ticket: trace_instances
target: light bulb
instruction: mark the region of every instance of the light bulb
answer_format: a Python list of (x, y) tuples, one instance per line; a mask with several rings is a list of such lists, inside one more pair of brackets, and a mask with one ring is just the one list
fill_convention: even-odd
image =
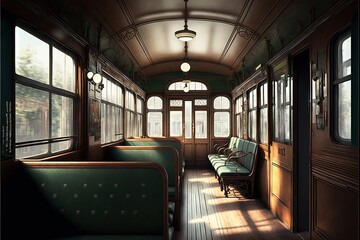
[(94, 82), (98, 84), (99, 83), (101, 82), (102, 78), (100, 74), (99, 73), (95, 73), (97, 74), (94, 74), (93, 78)]
[(189, 71), (191, 67), (189, 63), (187, 62), (183, 62), (180, 67), (183, 72), (188, 72)]
[(89, 71), (87, 74), (87, 78), (89, 79), (93, 79), (92, 78), (94, 74), (93, 72)]

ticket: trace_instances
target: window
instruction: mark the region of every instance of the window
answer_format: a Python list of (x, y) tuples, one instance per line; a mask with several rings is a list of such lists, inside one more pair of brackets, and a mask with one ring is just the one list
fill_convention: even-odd
[(249, 138), (255, 141), (256, 141), (257, 128), (256, 125), (256, 110), (257, 104), (256, 89), (254, 88), (248, 92), (248, 101), (249, 105), (248, 110), (248, 134)]
[(76, 99), (77, 97), (76, 72), (77, 64), (72, 56), (49, 40), (39, 38), (16, 25), (15, 30), (15, 96), (16, 100), (15, 113), (15, 124), (16, 158), (36, 157), (53, 155), (62, 152), (72, 150), (76, 136), (74, 136)]
[(158, 137), (163, 136), (163, 107), (163, 101), (160, 97), (154, 96), (150, 97), (147, 101), (147, 135), (150, 137)]
[(133, 93), (128, 91), (126, 91), (125, 94), (125, 99), (126, 117), (126, 126), (127, 126), (126, 130), (127, 132), (126, 137), (128, 138), (133, 137), (136, 135), (135, 130), (136, 132), (135, 115), (135, 97)]
[(170, 100), (169, 101), (169, 105), (172, 110), (170, 110), (169, 119), (169, 129), (170, 137), (180, 137), (182, 136), (183, 124), (182, 118), (183, 114), (182, 110), (183, 104), (183, 100), (179, 99), (172, 99)]
[(104, 76), (103, 79), (104, 88), (102, 92), (101, 111), (101, 143), (103, 144), (117, 141), (124, 138), (123, 131), (123, 90), (120, 85), (116, 83), (113, 79), (110, 79), (110, 77)]
[(243, 97), (241, 96), (235, 100), (235, 115), (236, 129), (236, 133), (239, 138), (243, 138), (244, 137), (243, 120), (244, 122), (243, 115)]
[[(200, 82), (192, 81), (191, 83), (190, 81), (189, 88), (190, 90), (194, 90), (203, 91), (207, 90), (207, 89), (206, 85)], [(183, 82), (174, 82), (176, 83), (172, 83), (168, 88), (168, 90), (180, 90), (182, 91), (185, 85)]]
[(268, 140), (268, 104), (267, 100), (268, 96), (268, 85), (266, 82), (260, 85), (260, 101), (259, 105), (260, 111), (260, 128), (259, 126), (260, 134), (260, 143), (267, 144)]
[(293, 87), (293, 82), (292, 77), (288, 76), (287, 71), (287, 59), (274, 68), (275, 75), (272, 87), (273, 91), (273, 123), (274, 125), (273, 130), (274, 132), (273, 137), (275, 141), (283, 143), (292, 143), (292, 114), (293, 101), (292, 97)]
[(334, 49), (333, 48), (334, 53), (335, 69), (333, 79), (333, 86), (334, 102), (333, 106), (335, 111), (334, 112), (335, 116), (334, 117), (334, 135), (335, 139), (342, 143), (347, 144), (351, 143), (351, 35), (350, 30), (338, 36), (335, 40)]
[(230, 134), (230, 101), (227, 97), (221, 96), (215, 98), (213, 103), (214, 105), (214, 137), (228, 137)]
[(137, 134), (135, 135), (139, 136), (143, 136), (143, 123), (144, 119), (143, 112), (144, 100), (140, 98), (137, 98)]

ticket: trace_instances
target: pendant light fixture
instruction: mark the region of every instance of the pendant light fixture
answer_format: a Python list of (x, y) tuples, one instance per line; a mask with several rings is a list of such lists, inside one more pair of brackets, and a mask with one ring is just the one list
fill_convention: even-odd
[(196, 32), (188, 29), (187, 20), (187, 1), (189, 0), (184, 0), (185, 4), (185, 23), (184, 28), (183, 30), (179, 30), (175, 32), (175, 35), (179, 40), (184, 41), (186, 42), (191, 40), (196, 36)]
[(188, 45), (187, 47), (187, 42), (185, 42), (184, 50), (185, 52), (185, 57), (184, 61), (181, 65), (180, 67), (183, 72), (187, 72), (189, 71), (191, 67), (189, 63), (188, 62), (187, 53)]

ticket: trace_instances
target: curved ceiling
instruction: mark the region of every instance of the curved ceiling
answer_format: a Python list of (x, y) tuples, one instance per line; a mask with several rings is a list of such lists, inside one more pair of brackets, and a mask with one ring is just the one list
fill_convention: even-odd
[[(269, 0), (265, 1), (245, 0), (189, 0), (187, 4), (188, 22), (189, 29), (196, 31), (197, 35), (192, 41), (188, 42), (188, 58), (191, 65), (190, 71), (214, 73), (228, 77), (232, 75), (248, 52), (261, 37), (268, 27), (286, 7), (290, 0)], [(185, 56), (184, 47), (184, 42), (178, 40), (174, 35), (175, 31), (184, 29), (185, 2), (181, 0), (108, 0), (104, 1), (90, 0), (83, 0), (83, 4), (87, 6), (103, 25), (115, 41), (120, 45), (126, 47), (140, 71), (145, 77), (149, 77), (168, 72), (180, 72), (180, 65)]]

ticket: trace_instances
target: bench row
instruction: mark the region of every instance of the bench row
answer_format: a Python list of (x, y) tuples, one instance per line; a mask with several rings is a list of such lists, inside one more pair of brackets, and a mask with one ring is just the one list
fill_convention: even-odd
[(22, 162), (14, 175), (2, 183), (2, 220), (2, 239), (9, 239), (143, 239), (171, 239), (174, 231), (169, 225), (168, 202), (168, 177), (165, 169), (160, 164), (151, 162)]
[(215, 172), (215, 177), (219, 180), (220, 188), (224, 193), (227, 198), (230, 191), (230, 185), (232, 185), (242, 192), (252, 197), (254, 192), (254, 187), (255, 173), (257, 158), (257, 152), (258, 148), (257, 143), (235, 137), (231, 137), (229, 143), (219, 146), (215, 146), (216, 152), (207, 156)]

